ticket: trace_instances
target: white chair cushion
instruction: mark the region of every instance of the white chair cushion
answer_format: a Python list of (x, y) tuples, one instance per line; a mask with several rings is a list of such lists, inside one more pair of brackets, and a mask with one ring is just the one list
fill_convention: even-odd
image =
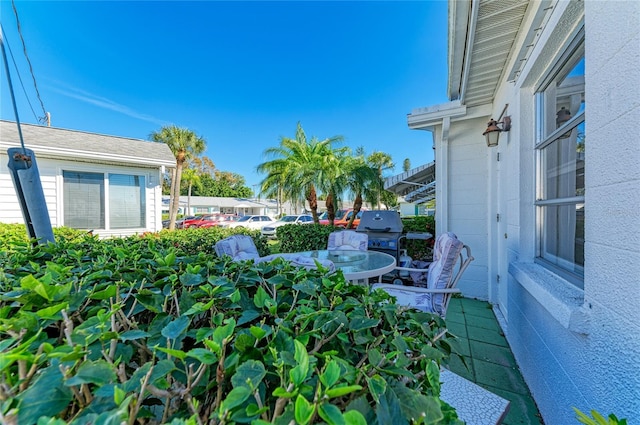
[[(433, 262), (429, 265), (427, 280), (427, 288), (432, 289), (442, 289), (449, 288), (454, 275), (455, 265), (464, 245), (451, 231), (440, 235), (437, 239), (434, 248)], [(440, 315), (444, 310), (444, 294), (434, 294), (432, 301), (434, 309)]]
[(331, 233), (328, 240), (328, 250), (357, 250), (366, 251), (368, 248), (368, 235), (365, 233), (361, 233), (351, 230), (344, 230)]
[(217, 242), (214, 248), (218, 256), (229, 255), (234, 261), (238, 261), (254, 259), (255, 260), (260, 258), (258, 251), (251, 237), (247, 235), (233, 235)]

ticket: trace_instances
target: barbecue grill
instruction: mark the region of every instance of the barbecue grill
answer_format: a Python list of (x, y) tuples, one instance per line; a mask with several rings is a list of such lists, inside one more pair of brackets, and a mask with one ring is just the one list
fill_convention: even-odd
[[(403, 235), (403, 224), (399, 213), (395, 211), (383, 210), (373, 210), (369, 211), (363, 211), (356, 231), (368, 234), (368, 249), (383, 252), (393, 256), (399, 264), (400, 253), (405, 239), (419, 239), (426, 240), (433, 236), (427, 232), (410, 232)], [(386, 280), (390, 279), (393, 280), (400, 276), (396, 273), (382, 277)]]

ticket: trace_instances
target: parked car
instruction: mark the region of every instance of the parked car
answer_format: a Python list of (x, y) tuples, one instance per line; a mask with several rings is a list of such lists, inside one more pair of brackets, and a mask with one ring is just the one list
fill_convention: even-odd
[(313, 216), (306, 214), (300, 215), (286, 215), (281, 218), (275, 222), (271, 224), (264, 225), (261, 230), (262, 236), (272, 237), (276, 237), (276, 229), (281, 226), (288, 224), (309, 224), (313, 223)]
[(217, 221), (219, 214), (206, 214), (202, 215), (199, 215), (189, 219), (183, 221), (180, 228), (185, 228), (200, 227), (200, 225), (204, 223), (209, 222)]
[[(346, 228), (353, 214), (353, 207), (348, 209), (341, 209), (337, 211), (334, 220), (334, 226)], [(319, 223), (321, 224), (328, 225), (329, 223), (327, 212), (325, 211), (320, 217)], [(362, 212), (366, 209), (361, 209), (354, 220), (353, 225), (354, 230), (359, 224)]]
[(221, 224), (224, 227), (234, 228), (237, 227), (243, 227), (251, 229), (261, 230), (262, 227), (267, 224), (276, 222), (271, 217), (264, 215), (247, 215), (241, 217), (236, 221), (229, 222), (228, 225), (226, 222)]
[[(180, 219), (177, 219), (175, 223), (175, 229), (182, 228), (184, 221), (194, 219), (197, 217), (195, 216), (187, 216)], [(170, 220), (163, 220), (162, 223), (164, 228), (168, 228)]]
[(211, 221), (205, 221), (197, 226), (201, 228), (206, 228), (220, 226), (224, 226), (225, 224), (229, 224), (235, 221), (239, 220), (240, 216), (235, 215), (231, 214), (222, 214), (217, 216), (217, 220)]

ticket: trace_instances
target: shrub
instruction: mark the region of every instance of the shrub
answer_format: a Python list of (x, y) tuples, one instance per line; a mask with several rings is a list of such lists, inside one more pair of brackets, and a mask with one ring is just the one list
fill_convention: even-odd
[(322, 270), (297, 269), (281, 259), (261, 264), (228, 262), (208, 253), (182, 254), (201, 245), (176, 238), (202, 237), (201, 232), (160, 234), (108, 240), (86, 238), (83, 242), (13, 247), (14, 256), (0, 256), (0, 376), (2, 396), (0, 407), (3, 422), (25, 424), (169, 423), (176, 424), (278, 424), (457, 423), (455, 411), (439, 399), (439, 363), (447, 360), (450, 349), (442, 318), (396, 306), (384, 292), (348, 284), (340, 272), (328, 275)]
[(314, 224), (296, 225), (291, 224), (282, 226), (276, 229), (277, 238), (280, 242), (280, 252), (286, 253), (307, 251), (312, 250), (322, 250), (327, 248), (329, 234), (337, 230), (343, 230), (340, 228), (326, 225)]
[[(403, 233), (412, 232), (428, 232), (435, 236), (435, 222), (433, 216), (417, 216), (411, 217), (402, 218), (403, 228)], [(406, 244), (407, 254), (415, 260), (431, 261), (432, 257), (433, 239), (429, 240), (406, 240)]]

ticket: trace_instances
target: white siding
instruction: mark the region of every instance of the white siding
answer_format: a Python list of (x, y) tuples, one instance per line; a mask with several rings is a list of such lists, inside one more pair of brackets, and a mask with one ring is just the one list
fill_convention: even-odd
[[(96, 229), (96, 233), (102, 236), (123, 236), (150, 231), (156, 231), (161, 229), (161, 179), (159, 167), (153, 168), (122, 166), (73, 161), (68, 161), (37, 156), (37, 163), (50, 218), (53, 227), (64, 226), (64, 217), (62, 173), (65, 170), (71, 170), (88, 172), (109, 173), (137, 174), (145, 176), (146, 188), (146, 227), (137, 229), (120, 229), (109, 231)], [(9, 223), (25, 223), (22, 214), (7, 164), (8, 160), (6, 152), (0, 154), (0, 222)]]

